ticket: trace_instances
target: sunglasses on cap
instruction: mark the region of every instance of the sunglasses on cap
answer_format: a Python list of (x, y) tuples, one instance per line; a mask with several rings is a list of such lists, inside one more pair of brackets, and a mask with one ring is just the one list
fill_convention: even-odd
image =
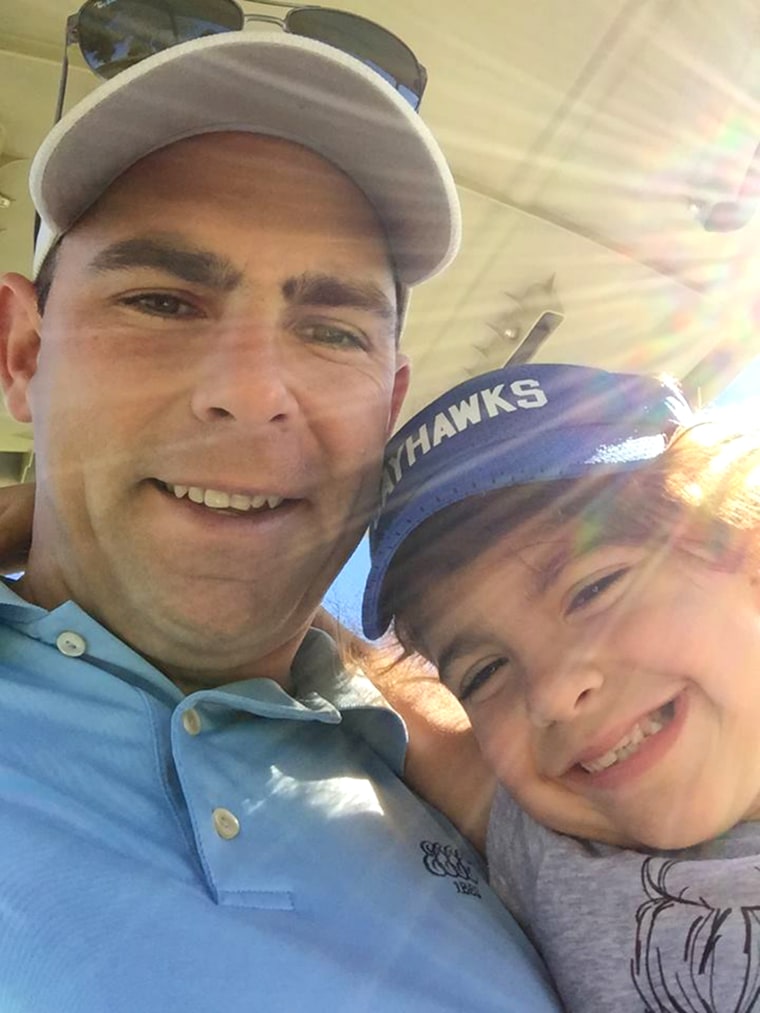
[(108, 79), (146, 58), (175, 45), (211, 35), (242, 30), (247, 21), (275, 24), (287, 32), (324, 43), (358, 59), (390, 83), (414, 110), (418, 109), (427, 81), (427, 72), (406, 44), (392, 33), (366, 18), (339, 10), (314, 6), (298, 6), (273, 0), (255, 0), (261, 5), (288, 9), (284, 17), (265, 14), (245, 14), (236, 0), (89, 0), (67, 20), (64, 53), (54, 123), (62, 116), (68, 71), (68, 45), (77, 44), (88, 67), (100, 77)]

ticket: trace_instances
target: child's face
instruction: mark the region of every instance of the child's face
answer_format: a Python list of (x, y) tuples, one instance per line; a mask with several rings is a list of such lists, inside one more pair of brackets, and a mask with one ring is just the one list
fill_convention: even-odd
[(549, 533), (528, 522), (506, 535), (470, 563), (427, 589), (404, 620), (409, 622), (419, 647), (440, 670), (441, 677), (464, 704), (487, 762), (524, 808), (540, 821), (561, 832), (615, 843), (660, 848), (684, 847), (718, 835), (739, 821), (760, 817), (760, 592), (744, 572), (724, 572), (686, 552), (634, 545), (605, 544), (577, 551), (579, 521)]

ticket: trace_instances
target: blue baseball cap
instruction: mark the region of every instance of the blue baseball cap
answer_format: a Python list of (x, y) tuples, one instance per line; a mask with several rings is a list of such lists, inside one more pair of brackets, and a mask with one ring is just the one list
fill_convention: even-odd
[(507, 367), (475, 377), (445, 392), (406, 423), (392, 438), (386, 449), (381, 489), (381, 507), (370, 528), (371, 565), (363, 600), (363, 629), (372, 640), (384, 634), (392, 618), (382, 610), (382, 585), (394, 556), (407, 537), (429, 517), (466, 498), (501, 488), (530, 483), (580, 477), (596, 472), (616, 472), (635, 469), (662, 454), (674, 432), (695, 418), (677, 384), (664, 378), (608, 372), (600, 369), (566, 364), (527, 364)]

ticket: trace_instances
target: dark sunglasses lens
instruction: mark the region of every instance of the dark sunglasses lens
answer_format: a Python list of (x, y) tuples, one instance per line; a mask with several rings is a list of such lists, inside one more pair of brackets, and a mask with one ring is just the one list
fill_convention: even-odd
[(416, 110), (419, 106), (426, 80), (425, 72), (410, 49), (398, 38), (375, 23), (358, 16), (331, 9), (307, 7), (291, 10), (284, 19), (289, 32), (329, 44), (359, 59), (389, 81)]
[(147, 57), (183, 42), (218, 33), (240, 30), (243, 24), (242, 11), (232, 0), (91, 0), (80, 11), (77, 27), (80, 49), (89, 67), (101, 77), (109, 78)]

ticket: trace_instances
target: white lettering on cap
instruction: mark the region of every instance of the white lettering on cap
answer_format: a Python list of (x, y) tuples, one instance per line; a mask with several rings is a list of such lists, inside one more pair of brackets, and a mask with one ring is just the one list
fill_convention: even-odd
[(510, 414), (521, 409), (541, 408), (548, 403), (548, 398), (537, 380), (526, 378), (511, 382), (509, 392), (515, 403), (503, 396), (504, 384), (483, 388), (458, 403), (453, 403), (437, 413), (431, 421), (422, 423), (416, 431), (408, 436), (405, 440), (386, 461), (381, 481), (380, 498), (382, 508), (405, 472), (414, 466), (418, 459), (424, 456), (447, 439), (452, 439), (470, 427), (502, 414)]

